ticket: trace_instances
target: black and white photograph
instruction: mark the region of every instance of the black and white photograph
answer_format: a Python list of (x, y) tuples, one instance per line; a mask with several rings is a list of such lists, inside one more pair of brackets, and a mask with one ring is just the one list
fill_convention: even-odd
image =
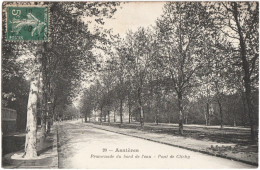
[(2, 3), (1, 42), (1, 141), (2, 155), (1, 168), (6, 169), (254, 169), (258, 168), (259, 90), (259, 1), (83, 1), (6, 1)]

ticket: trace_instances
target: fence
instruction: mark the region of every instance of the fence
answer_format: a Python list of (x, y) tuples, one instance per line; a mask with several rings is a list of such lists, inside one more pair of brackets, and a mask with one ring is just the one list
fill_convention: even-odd
[(5, 134), (7, 133), (16, 131), (16, 124), (17, 114), (16, 110), (11, 109), (7, 108), (3, 108), (1, 109), (2, 121), (2, 133)]

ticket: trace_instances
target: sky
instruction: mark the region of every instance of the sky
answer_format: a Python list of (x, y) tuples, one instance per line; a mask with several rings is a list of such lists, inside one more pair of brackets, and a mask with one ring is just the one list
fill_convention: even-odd
[[(155, 23), (156, 19), (162, 15), (163, 11), (162, 9), (165, 2), (124, 2), (126, 3), (121, 3), (120, 7), (117, 10), (113, 17), (113, 19), (104, 19), (105, 23), (103, 27), (107, 29), (113, 29), (113, 34), (118, 34), (124, 37), (124, 36), (128, 30), (132, 30), (135, 31), (140, 27), (147, 27), (151, 25), (155, 25)], [(93, 24), (89, 25), (91, 30), (91, 26), (93, 28)], [(84, 20), (88, 20), (91, 18), (87, 18)]]
[(162, 9), (165, 2), (129, 2), (121, 5), (122, 8), (117, 11), (114, 16), (115, 19), (111, 20), (106, 23), (105, 27), (112, 28), (113, 28), (114, 32), (114, 33), (119, 34), (123, 36), (127, 31), (131, 29), (131, 30), (135, 31), (140, 27), (148, 27), (148, 26), (153, 24), (154, 25), (157, 18), (161, 15), (163, 11)]
[[(105, 19), (105, 24), (102, 26), (106, 29), (112, 29), (114, 34), (119, 34), (123, 38), (126, 34), (128, 30), (136, 31), (139, 27), (147, 27), (155, 24), (156, 19), (162, 15), (163, 11), (163, 6), (166, 2), (125, 2), (127, 3), (122, 3), (118, 9), (117, 10), (113, 17), (113, 19)], [(74, 102), (74, 104), (77, 108), (81, 95), (79, 95)], [(90, 84), (83, 83), (82, 86), (86, 88)], [(90, 24), (89, 27), (90, 30), (94, 28), (93, 24)], [(82, 20), (91, 20), (91, 18), (86, 18)]]

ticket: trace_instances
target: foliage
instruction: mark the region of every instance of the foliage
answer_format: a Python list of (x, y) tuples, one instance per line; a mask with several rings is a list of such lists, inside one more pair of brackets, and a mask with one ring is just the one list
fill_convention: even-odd
[[(132, 115), (138, 115), (140, 111), (140, 104), (143, 105), (145, 116), (145, 121), (154, 122), (159, 113), (159, 121), (180, 123), (180, 109), (182, 112), (182, 122), (204, 124), (207, 111), (211, 124), (218, 124), (239, 125), (250, 125), (245, 98), (244, 73), (239, 56), (238, 36), (234, 18), (232, 11), (235, 4), (223, 2), (207, 2), (203, 3), (199, 2), (169, 2), (165, 4), (162, 16), (156, 22), (156, 26), (147, 29), (141, 28), (134, 32), (130, 30), (124, 39), (117, 38), (101, 48), (105, 50), (109, 60), (101, 70), (105, 68), (110, 68), (110, 72), (100, 73), (102, 82), (110, 75), (115, 79), (109, 78), (113, 83), (110, 86), (110, 91), (107, 91), (106, 95), (100, 96), (99, 100), (110, 98), (109, 105), (119, 108), (119, 104), (120, 98), (124, 99), (124, 108), (128, 107)], [(242, 2), (237, 4), (239, 9), (239, 15), (246, 40), (248, 53), (247, 54), (252, 82), (253, 96), (257, 94), (258, 83), (256, 83), (258, 75), (258, 35), (258, 18), (256, 15), (258, 12), (258, 3)], [(106, 89), (106, 85), (100, 87)], [(251, 98), (255, 103), (256, 99)], [(135, 119), (139, 120), (138, 116)], [(123, 110), (127, 113), (126, 109)]]

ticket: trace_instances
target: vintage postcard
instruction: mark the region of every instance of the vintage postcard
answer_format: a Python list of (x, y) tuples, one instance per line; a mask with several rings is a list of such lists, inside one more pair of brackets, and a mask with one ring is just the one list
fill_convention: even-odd
[(1, 80), (2, 168), (9, 169), (17, 168), (48, 169), (204, 169), (241, 169), (258, 168), (259, 58), (259, 2), (226, 2), (162, 1), (142, 2), (116, 1), (56, 2), (8, 1), (2, 3)]

